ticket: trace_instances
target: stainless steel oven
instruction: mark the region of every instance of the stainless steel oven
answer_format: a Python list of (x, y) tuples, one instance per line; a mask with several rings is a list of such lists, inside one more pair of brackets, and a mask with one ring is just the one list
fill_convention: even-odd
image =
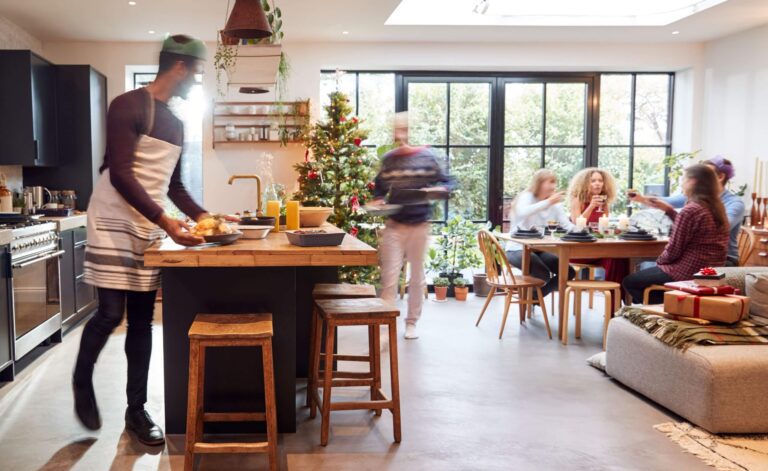
[(58, 237), (55, 231), (55, 225), (52, 229), (43, 224), (14, 230), (14, 239), (11, 246), (11, 287), (14, 342), (14, 357), (17, 361), (41, 343), (61, 333), (62, 317), (60, 279), (60, 258), (65, 252), (58, 249)]

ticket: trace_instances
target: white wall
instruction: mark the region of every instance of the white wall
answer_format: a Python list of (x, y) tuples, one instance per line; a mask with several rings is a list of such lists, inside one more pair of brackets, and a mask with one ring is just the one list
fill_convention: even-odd
[(720, 153), (732, 160), (736, 167), (735, 186), (749, 183), (749, 193), (752, 189), (755, 157), (768, 160), (768, 143), (766, 139), (768, 127), (768, 47), (768, 25), (706, 43), (704, 50), (704, 86), (702, 137), (703, 154), (706, 158)]
[[(315, 115), (319, 109), (320, 69), (404, 70), (531, 71), (684, 71), (678, 83), (675, 117), (676, 128), (675, 145), (680, 151), (698, 147), (698, 98), (700, 94), (702, 46), (698, 44), (522, 44), (408, 43), (287, 43), (284, 47), (292, 66), (288, 95), (294, 99), (312, 98)], [(255, 200), (255, 187), (243, 181), (231, 187), (226, 185), (227, 176), (236, 173), (252, 173), (257, 171), (260, 152), (271, 152), (274, 156), (274, 178), (290, 190), (294, 188), (296, 175), (291, 167), (303, 158), (304, 149), (296, 144), (283, 149), (275, 144), (256, 144), (246, 147), (220, 146), (215, 149), (211, 146), (210, 117), (204, 122), (204, 205), (213, 211), (232, 211), (254, 206), (250, 202)], [(113, 98), (124, 91), (125, 65), (155, 64), (159, 43), (45, 43), (45, 56), (56, 63), (89, 63), (108, 76), (108, 98)], [(210, 59), (206, 72), (205, 87), (212, 100), (216, 93), (215, 76)], [(215, 45), (211, 44), (209, 54), (213, 56)]]
[[(42, 52), (43, 47), (41, 42), (13, 23), (0, 16), (0, 49), (29, 49), (38, 53)], [(0, 173), (6, 174), (9, 188), (18, 191), (22, 186), (22, 170), (21, 166), (0, 166)]]

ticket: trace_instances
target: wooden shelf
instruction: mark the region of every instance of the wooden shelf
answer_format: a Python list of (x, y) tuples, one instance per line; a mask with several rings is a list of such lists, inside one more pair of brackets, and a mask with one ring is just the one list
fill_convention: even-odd
[[(259, 128), (270, 128), (273, 124), (232, 124), (236, 128), (248, 128), (252, 127)], [(299, 128), (304, 126), (304, 124), (279, 124), (278, 127), (293, 128)], [(225, 128), (229, 125), (219, 124), (214, 124), (213, 127), (218, 128)]]
[[(213, 141), (214, 146), (217, 144), (279, 144), (282, 142), (278, 140), (262, 140), (248, 141), (234, 140), (230, 141), (224, 140), (226, 141)], [(294, 144), (298, 144), (304, 142), (299, 140), (289, 140), (285, 143)]]
[(294, 118), (307, 118), (310, 116), (306, 114), (283, 114), (283, 115), (271, 113), (272, 114), (213, 114), (214, 118), (225, 117), (242, 117), (246, 118), (259, 117), (271, 117)]
[[(239, 130), (251, 128), (268, 129), (276, 126), (281, 129), (298, 130), (309, 124), (310, 117), (309, 112), (311, 102), (307, 101), (280, 102), (266, 101), (240, 101), (214, 102), (212, 110), (212, 139), (214, 147), (218, 144), (263, 144), (281, 143), (281, 140), (259, 140), (249, 141), (224, 139), (226, 127), (230, 125)], [(233, 109), (229, 108), (222, 108), (231, 106), (252, 106), (273, 107), (269, 109), (262, 109), (258, 111), (274, 111), (275, 107), (282, 107), (294, 111), (292, 113), (281, 114), (277, 112), (248, 113), (232, 113)], [(296, 138), (286, 141), (286, 143), (302, 143)], [(296, 131), (289, 131), (288, 135), (295, 135)]]

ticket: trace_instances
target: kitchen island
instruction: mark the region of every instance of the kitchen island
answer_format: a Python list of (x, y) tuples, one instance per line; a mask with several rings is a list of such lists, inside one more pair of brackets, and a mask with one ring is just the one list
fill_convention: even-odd
[[(195, 315), (270, 312), (273, 316), (274, 330), (273, 349), (278, 426), (279, 432), (296, 432), (296, 378), (306, 377), (312, 303), (311, 292), (315, 283), (337, 282), (337, 266), (374, 265), (378, 263), (376, 250), (348, 234), (340, 246), (328, 247), (300, 247), (289, 244), (285, 233), (270, 233), (265, 240), (239, 240), (233, 244), (224, 246), (206, 245), (190, 248), (181, 247), (168, 239), (149, 249), (145, 255), (145, 265), (162, 268), (165, 419), (165, 433), (178, 434), (185, 432), (186, 419), (189, 344), (187, 334)], [(205, 409), (214, 412), (264, 410), (260, 352), (251, 348), (209, 349), (206, 361)], [(263, 429), (262, 424), (219, 423), (206, 425), (206, 430), (213, 432), (248, 432)], [(327, 231), (340, 231), (327, 223), (321, 228)]]

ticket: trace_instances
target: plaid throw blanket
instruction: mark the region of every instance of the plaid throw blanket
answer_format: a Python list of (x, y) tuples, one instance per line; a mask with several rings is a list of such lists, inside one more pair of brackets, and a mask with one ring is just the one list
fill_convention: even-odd
[(768, 318), (753, 316), (746, 320), (730, 325), (700, 325), (671, 319), (658, 315), (651, 314), (638, 308), (625, 307), (616, 315), (626, 317), (630, 322), (646, 331), (667, 345), (684, 350), (695, 345), (731, 345), (768, 344)]

